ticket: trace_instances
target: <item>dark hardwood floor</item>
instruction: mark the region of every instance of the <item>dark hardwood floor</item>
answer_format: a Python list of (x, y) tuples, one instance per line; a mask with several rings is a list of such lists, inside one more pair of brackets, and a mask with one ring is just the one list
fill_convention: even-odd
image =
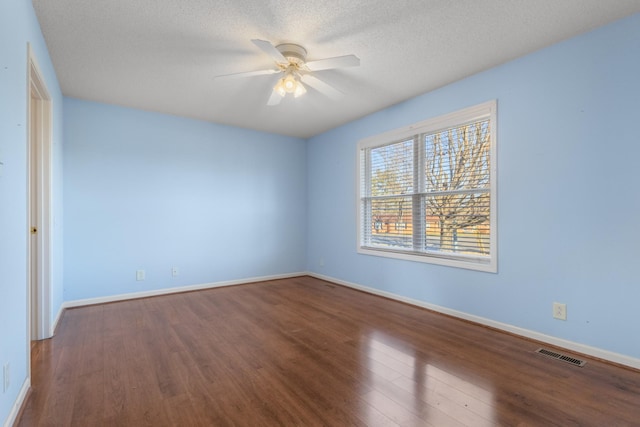
[(32, 389), (16, 425), (27, 426), (460, 426), (640, 426), (640, 372), (588, 359), (587, 365), (581, 368), (534, 353), (541, 344), (431, 312), (308, 277), (282, 280), (69, 309), (64, 314), (55, 337), (35, 344), (32, 350)]

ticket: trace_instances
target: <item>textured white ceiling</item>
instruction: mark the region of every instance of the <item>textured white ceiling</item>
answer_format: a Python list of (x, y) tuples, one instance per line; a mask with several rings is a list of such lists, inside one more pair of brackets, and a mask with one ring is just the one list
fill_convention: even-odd
[[(64, 95), (84, 99), (189, 117), (247, 128), (306, 138), (557, 42), (640, 11), (640, 0), (322, 0), (116, 0), (98, 1), (76, 0), (32, 0)], [(273, 67), (273, 61), (249, 42), (255, 38), (268, 40), (273, 43), (294, 42), (307, 47), (308, 61), (353, 53), (361, 59), (361, 67), (322, 71), (316, 75), (345, 93), (341, 101), (332, 100), (310, 89), (305, 96), (295, 99), (287, 97), (276, 107), (266, 107), (275, 76), (259, 76), (242, 79), (215, 80), (214, 76)]]

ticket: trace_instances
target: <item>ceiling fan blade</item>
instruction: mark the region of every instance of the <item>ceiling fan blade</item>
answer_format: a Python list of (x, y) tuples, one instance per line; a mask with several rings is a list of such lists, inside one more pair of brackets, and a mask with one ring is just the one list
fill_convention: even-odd
[(332, 99), (336, 100), (342, 97), (343, 93), (330, 85), (314, 76), (309, 74), (306, 74), (301, 77), (301, 81), (305, 83), (313, 88), (319, 92), (327, 96)]
[(235, 73), (213, 77), (217, 79), (220, 78), (241, 78), (262, 75), (267, 75), (279, 73), (282, 71), (280, 70), (269, 69), (265, 70), (261, 70), (246, 72)]
[(277, 63), (288, 63), (288, 60), (284, 57), (280, 51), (279, 51), (268, 41), (257, 39), (250, 40), (260, 49), (269, 56)]
[(343, 56), (329, 58), (308, 62), (304, 65), (311, 71), (316, 71), (336, 68), (340, 68), (356, 66), (360, 66), (360, 60), (357, 56), (353, 55), (347, 55)]
[(282, 100), (282, 96), (278, 94), (276, 90), (272, 90), (271, 96), (270, 97), (267, 103), (268, 106), (274, 106), (278, 105), (281, 101)]

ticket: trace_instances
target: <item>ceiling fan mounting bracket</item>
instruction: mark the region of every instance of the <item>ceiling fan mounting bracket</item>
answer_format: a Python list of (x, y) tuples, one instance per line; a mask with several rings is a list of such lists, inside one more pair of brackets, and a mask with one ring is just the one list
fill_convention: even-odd
[(307, 52), (305, 48), (299, 45), (291, 43), (283, 43), (275, 46), (278, 51), (292, 64), (301, 65), (305, 63), (306, 59)]

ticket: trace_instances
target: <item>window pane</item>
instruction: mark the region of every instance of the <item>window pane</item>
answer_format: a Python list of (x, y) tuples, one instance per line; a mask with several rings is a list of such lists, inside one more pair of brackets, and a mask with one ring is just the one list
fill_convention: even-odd
[(413, 140), (409, 140), (371, 149), (371, 196), (383, 196), (409, 194), (413, 192)]
[(467, 194), (451, 194), (435, 196), (427, 196), (425, 199), (427, 215), (426, 220), (426, 231), (427, 251), (434, 251), (438, 252), (490, 256), (490, 195), (487, 191)]
[(426, 160), (425, 175), (425, 191), (430, 192), (451, 191), (468, 189), (489, 188), (490, 166), (490, 132), (488, 119), (433, 133), (424, 135)]
[(371, 232), (370, 245), (381, 247), (411, 249), (413, 245), (412, 242), (412, 208), (411, 197), (392, 197), (394, 198), (377, 199), (371, 200), (371, 221), (369, 225)]

